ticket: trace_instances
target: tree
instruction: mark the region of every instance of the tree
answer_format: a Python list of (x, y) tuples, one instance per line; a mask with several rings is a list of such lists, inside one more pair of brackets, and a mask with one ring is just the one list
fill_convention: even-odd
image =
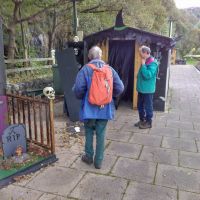
[[(48, 0), (38, 1), (36, 0), (34, 3), (30, 0), (22, 1), (24, 0), (18, 0), (6, 1), (0, 0), (1, 6), (1, 16), (4, 20), (4, 25), (6, 28), (9, 36), (8, 43), (8, 59), (14, 59), (15, 55), (16, 43), (16, 31), (17, 27), (19, 24), (33, 20), (37, 20), (37, 17), (41, 15), (43, 13), (55, 6), (55, 5), (67, 3), (66, 2), (65, 0), (56, 0), (56, 3), (51, 0), (49, 2), (51, 3), (47, 3), (47, 1)], [(40, 5), (45, 5), (40, 8), (39, 8), (35, 6), (32, 12), (30, 10), (31, 6), (35, 3), (36, 3), (40, 1)], [(22, 9), (24, 10), (22, 11), (27, 11), (29, 12), (22, 12), (26, 14), (23, 18), (20, 15)], [(8, 7), (7, 13), (4, 13), (4, 7)], [(13, 10), (10, 12), (8, 11)]]

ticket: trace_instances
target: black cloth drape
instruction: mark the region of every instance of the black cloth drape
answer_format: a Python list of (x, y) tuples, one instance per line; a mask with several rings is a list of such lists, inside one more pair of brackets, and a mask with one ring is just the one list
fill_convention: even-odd
[(113, 67), (118, 73), (124, 84), (125, 89), (124, 90), (123, 94), (121, 96), (118, 100), (119, 102), (119, 99), (122, 99), (126, 101), (132, 101), (133, 95), (133, 89), (134, 69), (134, 56), (135, 42), (132, 40), (110, 40), (109, 43), (109, 65)]

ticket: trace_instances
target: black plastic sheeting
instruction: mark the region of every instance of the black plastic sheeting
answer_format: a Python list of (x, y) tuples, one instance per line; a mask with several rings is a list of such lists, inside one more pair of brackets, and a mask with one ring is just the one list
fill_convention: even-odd
[(61, 85), (64, 91), (65, 104), (64, 106), (67, 113), (71, 121), (79, 121), (80, 99), (79, 101), (75, 96), (74, 92), (72, 90), (73, 85), (74, 85), (77, 74), (80, 66), (76, 59), (75, 55), (74, 50), (73, 48), (67, 48), (67, 49), (60, 51), (56, 51), (56, 57), (60, 74), (61, 81)]
[(119, 101), (119, 100), (132, 101), (133, 97), (134, 68), (134, 57), (135, 41), (131, 40), (110, 40), (109, 43), (109, 62), (108, 60), (109, 65), (113, 67), (116, 70), (124, 84), (125, 89), (124, 90), (123, 94), (116, 100), (116, 106), (118, 105)]

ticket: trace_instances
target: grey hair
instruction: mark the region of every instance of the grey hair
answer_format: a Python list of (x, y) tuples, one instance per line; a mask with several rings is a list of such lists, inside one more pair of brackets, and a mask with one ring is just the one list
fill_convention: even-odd
[(147, 53), (150, 54), (151, 53), (151, 49), (148, 47), (144, 45), (140, 47), (140, 51), (143, 53)]
[(102, 51), (101, 48), (100, 48), (97, 46), (93, 46), (89, 51), (88, 56), (90, 60), (95, 59), (101, 59), (102, 55)]

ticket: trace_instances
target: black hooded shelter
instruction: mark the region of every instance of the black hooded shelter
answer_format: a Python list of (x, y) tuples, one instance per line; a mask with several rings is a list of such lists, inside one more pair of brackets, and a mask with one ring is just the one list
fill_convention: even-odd
[(88, 49), (94, 45), (100, 46), (103, 52), (103, 60), (108, 63), (116, 70), (123, 81), (125, 86), (125, 90), (123, 94), (120, 98), (126, 100), (133, 102), (133, 108), (137, 108), (137, 98), (136, 83), (137, 75), (139, 68), (141, 64), (141, 59), (139, 53), (139, 47), (142, 45), (148, 45), (151, 49), (151, 55), (157, 59), (159, 63), (159, 68), (157, 76), (157, 88), (154, 97), (154, 109), (160, 111), (164, 111), (165, 109), (167, 94), (168, 90), (169, 76), (169, 69), (170, 63), (171, 49), (176, 45), (176, 39), (174, 39), (153, 33), (125, 26), (123, 22), (122, 13), (122, 9), (116, 17), (116, 21), (115, 26), (105, 30), (89, 35), (83, 39), (86, 45), (86, 49)]

